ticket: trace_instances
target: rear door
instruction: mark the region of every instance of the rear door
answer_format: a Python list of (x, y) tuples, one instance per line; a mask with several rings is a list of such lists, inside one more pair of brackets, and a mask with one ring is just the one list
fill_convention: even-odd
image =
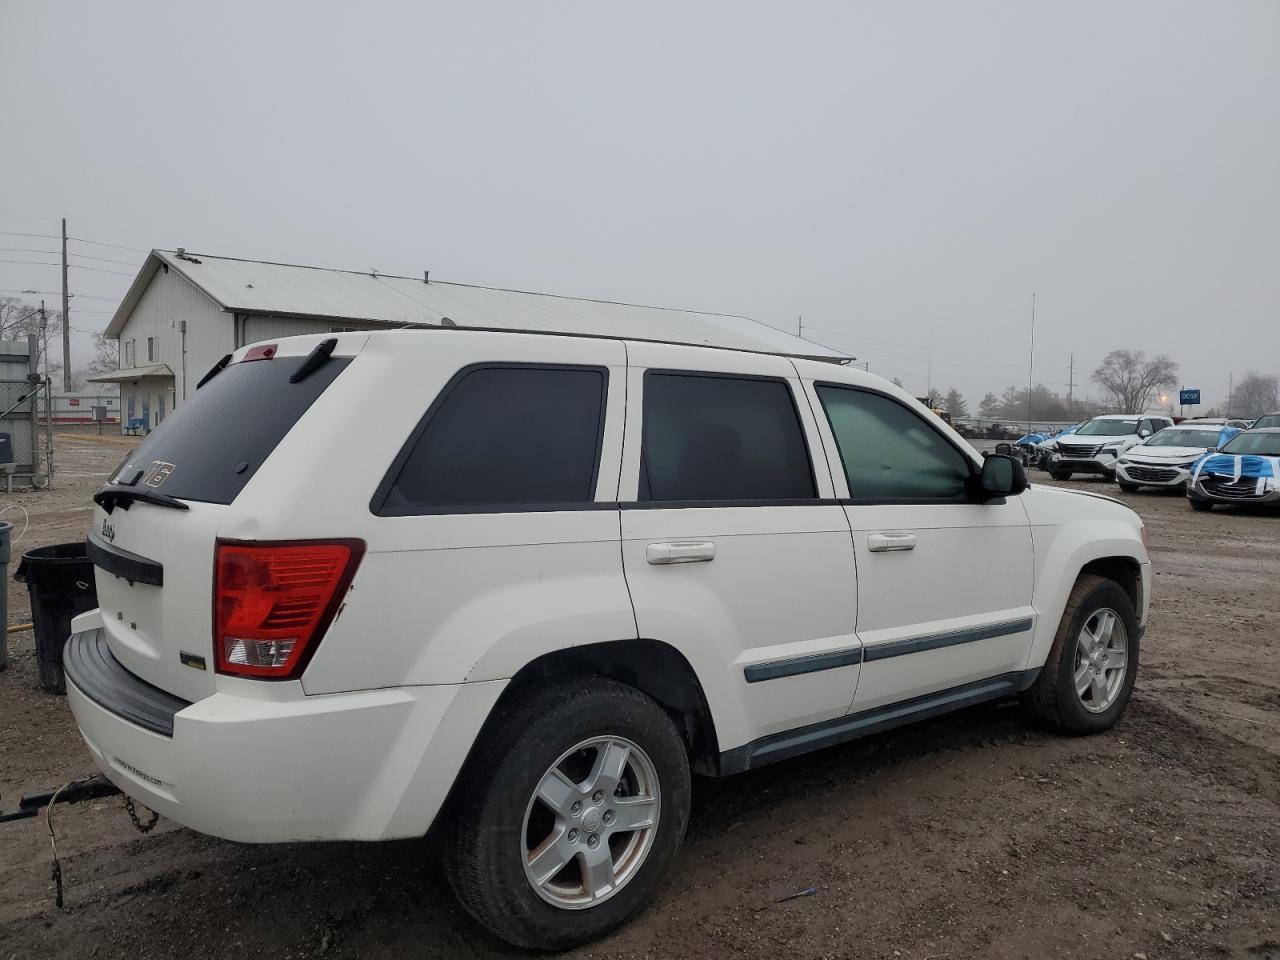
[[(343, 374), (366, 337), (345, 337), (330, 360), (296, 383), (289, 382), (320, 338), (297, 338), (253, 361), (231, 363), (168, 417), (118, 467), (99, 496), (109, 507), (97, 506), (89, 534), (90, 552), (95, 561), (98, 602), (110, 650), (132, 674), (192, 702), (213, 692), (212, 615), (214, 552), (219, 527), (233, 502), (296, 423)], [(105, 495), (113, 489), (125, 493), (113, 502)]]
[(966, 497), (965, 482), (977, 465), (925, 411), (872, 384), (810, 381), (805, 384), (820, 414), (820, 428), (839, 457), (835, 480), (852, 528), (860, 598), (856, 628), (864, 647), (862, 672), (853, 709), (857, 712), (998, 678), (1009, 680), (1025, 665), (1032, 636), (1032, 544), (1028, 517), (1018, 497), (979, 503)]
[(854, 631), (858, 597), (849, 527), (841, 507), (832, 498), (831, 478), (809, 407), (789, 360), (659, 344), (631, 344), (629, 350), (628, 409), (621, 492), (623, 557), (640, 636), (671, 643), (693, 663), (716, 719), (720, 750), (728, 750), (772, 733), (844, 715), (856, 689), (861, 649)]

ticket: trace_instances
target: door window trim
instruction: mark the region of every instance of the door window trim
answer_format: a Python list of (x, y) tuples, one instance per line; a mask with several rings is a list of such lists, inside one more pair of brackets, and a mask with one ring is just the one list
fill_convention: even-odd
[[(526, 362), (514, 361), (482, 361), (464, 366), (454, 373), (429, 406), (392, 461), (370, 500), (370, 513), (380, 517), (399, 517), (484, 514), (558, 512), (618, 509), (616, 502), (595, 500), (602, 460), (609, 387), (609, 369), (606, 365)], [(601, 377), (600, 400), (596, 430), (595, 449), (590, 484), (592, 500), (542, 503), (527, 503), (419, 504), (403, 509), (387, 510), (386, 504), (404, 466), (431, 422), (463, 380), (473, 372), (496, 370), (586, 371), (599, 373)]]
[[(836, 502), (846, 506), (905, 505), (961, 505), (975, 502), (966, 490), (961, 498), (856, 498), (840, 446), (840, 441), (818, 389), (827, 387), (877, 396), (895, 403), (922, 423), (926, 429), (932, 432), (959, 454), (968, 468), (970, 478), (980, 475), (980, 469), (972, 456), (945, 433), (932, 424), (919, 412), (886, 391), (866, 386), (822, 380), (813, 380), (813, 393), (825, 419), (849, 494), (848, 498), (838, 498)], [(1004, 497), (984, 502), (996, 504), (1006, 502)]]
[(815, 495), (811, 498), (769, 499), (672, 500), (644, 500), (624, 501), (617, 504), (620, 509), (639, 509), (643, 510), (751, 507), (785, 507), (830, 505), (839, 501), (820, 497), (812, 450), (796, 397), (796, 385), (803, 389), (803, 385), (785, 376), (716, 371), (706, 371), (682, 368), (646, 368), (642, 380), (642, 394), (638, 403), (640, 418), (640, 459), (636, 479), (638, 493), (642, 474), (645, 469), (645, 436), (647, 427), (645, 408), (651, 375), (759, 381), (781, 383), (787, 390), (800, 439), (804, 449), (809, 479)]

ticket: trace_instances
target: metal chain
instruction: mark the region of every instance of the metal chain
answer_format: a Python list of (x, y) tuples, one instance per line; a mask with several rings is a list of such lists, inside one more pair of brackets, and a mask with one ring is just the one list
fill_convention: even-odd
[(124, 797), (124, 807), (134, 827), (141, 833), (145, 834), (152, 830), (156, 825), (160, 815), (152, 809), (150, 818), (145, 824), (141, 821), (135, 809), (134, 803), (131, 797), (126, 794)]

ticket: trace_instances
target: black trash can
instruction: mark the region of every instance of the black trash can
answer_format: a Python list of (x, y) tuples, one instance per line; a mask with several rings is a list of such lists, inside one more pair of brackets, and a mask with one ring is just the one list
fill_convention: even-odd
[(65, 679), (62, 660), (63, 648), (70, 634), (70, 622), (76, 615), (97, 608), (94, 566), (87, 556), (86, 543), (82, 541), (36, 548), (24, 553), (14, 577), (16, 581), (26, 583), (29, 591), (40, 685), (46, 691), (65, 694)]

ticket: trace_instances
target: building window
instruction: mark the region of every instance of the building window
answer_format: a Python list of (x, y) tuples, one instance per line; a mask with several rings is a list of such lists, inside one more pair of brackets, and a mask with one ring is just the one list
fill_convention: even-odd
[(124, 349), (122, 355), (122, 369), (130, 369), (134, 367), (136, 363), (136, 344), (134, 339), (124, 340)]
[(340, 333), (355, 332), (356, 328), (351, 326), (329, 325), (329, 333)]
[(155, 337), (147, 337), (147, 358), (149, 362), (156, 362), (159, 360), (157, 338)]

